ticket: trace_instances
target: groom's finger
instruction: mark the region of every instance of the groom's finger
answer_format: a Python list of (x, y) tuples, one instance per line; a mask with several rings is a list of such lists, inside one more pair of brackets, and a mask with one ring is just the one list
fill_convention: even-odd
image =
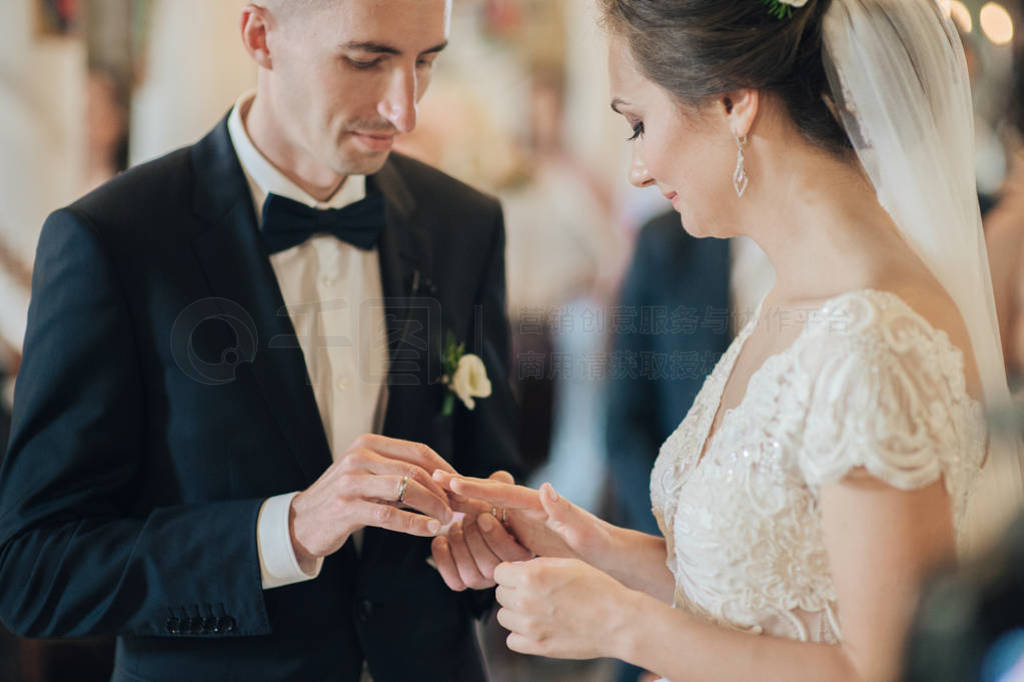
[(448, 539), (443, 537), (437, 537), (432, 542), (431, 547), (434, 560), (441, 577), (448, 587), (454, 591), (459, 592), (466, 590), (467, 587), (460, 576), (450, 549), (450, 545)]
[(439, 469), (451, 473), (456, 473), (449, 463), (428, 446), (417, 442), (401, 440), (373, 434), (365, 434), (357, 438), (352, 448), (366, 448), (384, 456), (414, 464), (421, 467), (429, 472)]
[(487, 479), (510, 484), (515, 484), (515, 479), (509, 472), (502, 470), (498, 470), (491, 474)]
[(462, 522), (458, 522), (450, 528), (448, 535), (449, 545), (462, 582), (468, 587), (474, 589), (483, 589), (491, 586), (494, 582), (484, 577), (479, 570), (466, 544), (465, 535)]
[(432, 479), (429, 473), (420, 466), (382, 456), (370, 450), (362, 449), (346, 456), (345, 463), (345, 470), (352, 473), (359, 472), (368, 472), (380, 475), (387, 475), (408, 476), (423, 486), (429, 489), (440, 498), (447, 500), (448, 494), (439, 484)]
[(390, 502), (399, 502), (398, 498), (402, 497), (400, 503), (445, 523), (451, 522), (452, 512), (445, 498), (441, 498), (414, 480), (407, 478), (403, 489), (403, 476), (378, 476), (370, 474), (348, 475), (342, 479), (342, 485), (349, 494), (356, 493), (361, 497)]
[(364, 500), (354, 500), (346, 504), (350, 512), (360, 525), (378, 527), (384, 529), (411, 535), (426, 537), (434, 537), (440, 532), (441, 524), (438, 520), (430, 517), (401, 510), (393, 506), (375, 503)]
[(463, 530), (470, 553), (481, 575), (491, 583), (493, 579), (493, 572), (497, 565), (501, 563), (501, 559), (496, 556), (484, 539), (476, 522), (468, 520), (463, 525)]
[(532, 558), (532, 553), (517, 542), (513, 536), (509, 534), (498, 520), (489, 513), (477, 517), (477, 521), (485, 541), (496, 556), (502, 561), (524, 561)]

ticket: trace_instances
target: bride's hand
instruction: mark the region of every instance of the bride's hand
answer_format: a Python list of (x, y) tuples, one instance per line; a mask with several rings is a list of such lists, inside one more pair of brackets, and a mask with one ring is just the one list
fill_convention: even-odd
[(618, 652), (630, 624), (636, 622), (635, 593), (595, 567), (575, 559), (538, 558), (527, 562), (500, 564), (494, 572), (498, 585), (496, 597), (502, 607), (497, 614), (497, 621), (510, 632), (506, 641), (509, 648), (520, 653), (560, 658), (585, 659), (623, 655)]
[(539, 491), (497, 480), (462, 477), (439, 470), (434, 472), (434, 480), (453, 493), (453, 510), (465, 505), (500, 508), (507, 517), (507, 526), (522, 546), (539, 556), (580, 558), (587, 562), (600, 565), (611, 544), (611, 526), (557, 494), (550, 484), (544, 483)]

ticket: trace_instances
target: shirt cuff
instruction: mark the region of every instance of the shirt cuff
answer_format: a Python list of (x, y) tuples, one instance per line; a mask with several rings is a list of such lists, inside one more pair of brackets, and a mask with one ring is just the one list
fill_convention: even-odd
[(262, 503), (258, 516), (257, 525), (257, 546), (261, 572), (262, 586), (265, 590), (314, 579), (320, 574), (324, 558), (318, 558), (313, 573), (307, 573), (301, 568), (294, 552), (289, 526), (290, 504), (296, 492), (269, 498)]

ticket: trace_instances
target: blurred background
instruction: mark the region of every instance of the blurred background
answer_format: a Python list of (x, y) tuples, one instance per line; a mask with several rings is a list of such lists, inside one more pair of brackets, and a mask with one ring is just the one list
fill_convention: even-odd
[[(649, 507), (647, 478), (658, 447), (684, 416), (704, 378), (772, 282), (771, 269), (755, 244), (691, 239), (657, 190), (636, 190), (626, 182), (629, 154), (627, 125), (609, 110), (604, 41), (592, 0), (454, 0), (451, 46), (439, 61), (434, 82), (421, 106), (417, 131), (401, 140), (400, 149), (502, 199), (506, 210), (508, 279), (516, 380), (522, 405), (522, 448), (535, 483), (548, 479), (571, 500), (621, 524), (657, 532)], [(126, 168), (200, 139), (255, 82), (254, 67), (239, 43), (237, 18), (246, 0), (1, 0), (0, 16), (0, 443), (5, 444), (13, 386), (20, 359), (36, 240), (45, 216)], [(1021, 151), (1024, 71), (1018, 65), (1020, 8), (1014, 3), (938, 0), (961, 29), (975, 88), (978, 189), (989, 237), (1008, 366), (1017, 378), (1024, 363), (1024, 166)], [(108, 680), (113, 645), (110, 641), (46, 642), (18, 640), (0, 631), (0, 680)], [(482, 629), (494, 680), (637, 680), (640, 673), (610, 661), (575, 663), (530, 659), (505, 652), (501, 630), (491, 622)]]

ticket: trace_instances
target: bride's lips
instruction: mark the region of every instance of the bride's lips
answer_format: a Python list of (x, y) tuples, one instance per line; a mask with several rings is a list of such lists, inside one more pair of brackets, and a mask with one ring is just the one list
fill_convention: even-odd
[(393, 147), (395, 136), (394, 134), (376, 134), (353, 132), (352, 135), (361, 145), (372, 151), (388, 151)]
[(675, 191), (664, 195), (671, 203), (674, 208), (678, 209), (677, 201), (678, 199), (678, 195)]

